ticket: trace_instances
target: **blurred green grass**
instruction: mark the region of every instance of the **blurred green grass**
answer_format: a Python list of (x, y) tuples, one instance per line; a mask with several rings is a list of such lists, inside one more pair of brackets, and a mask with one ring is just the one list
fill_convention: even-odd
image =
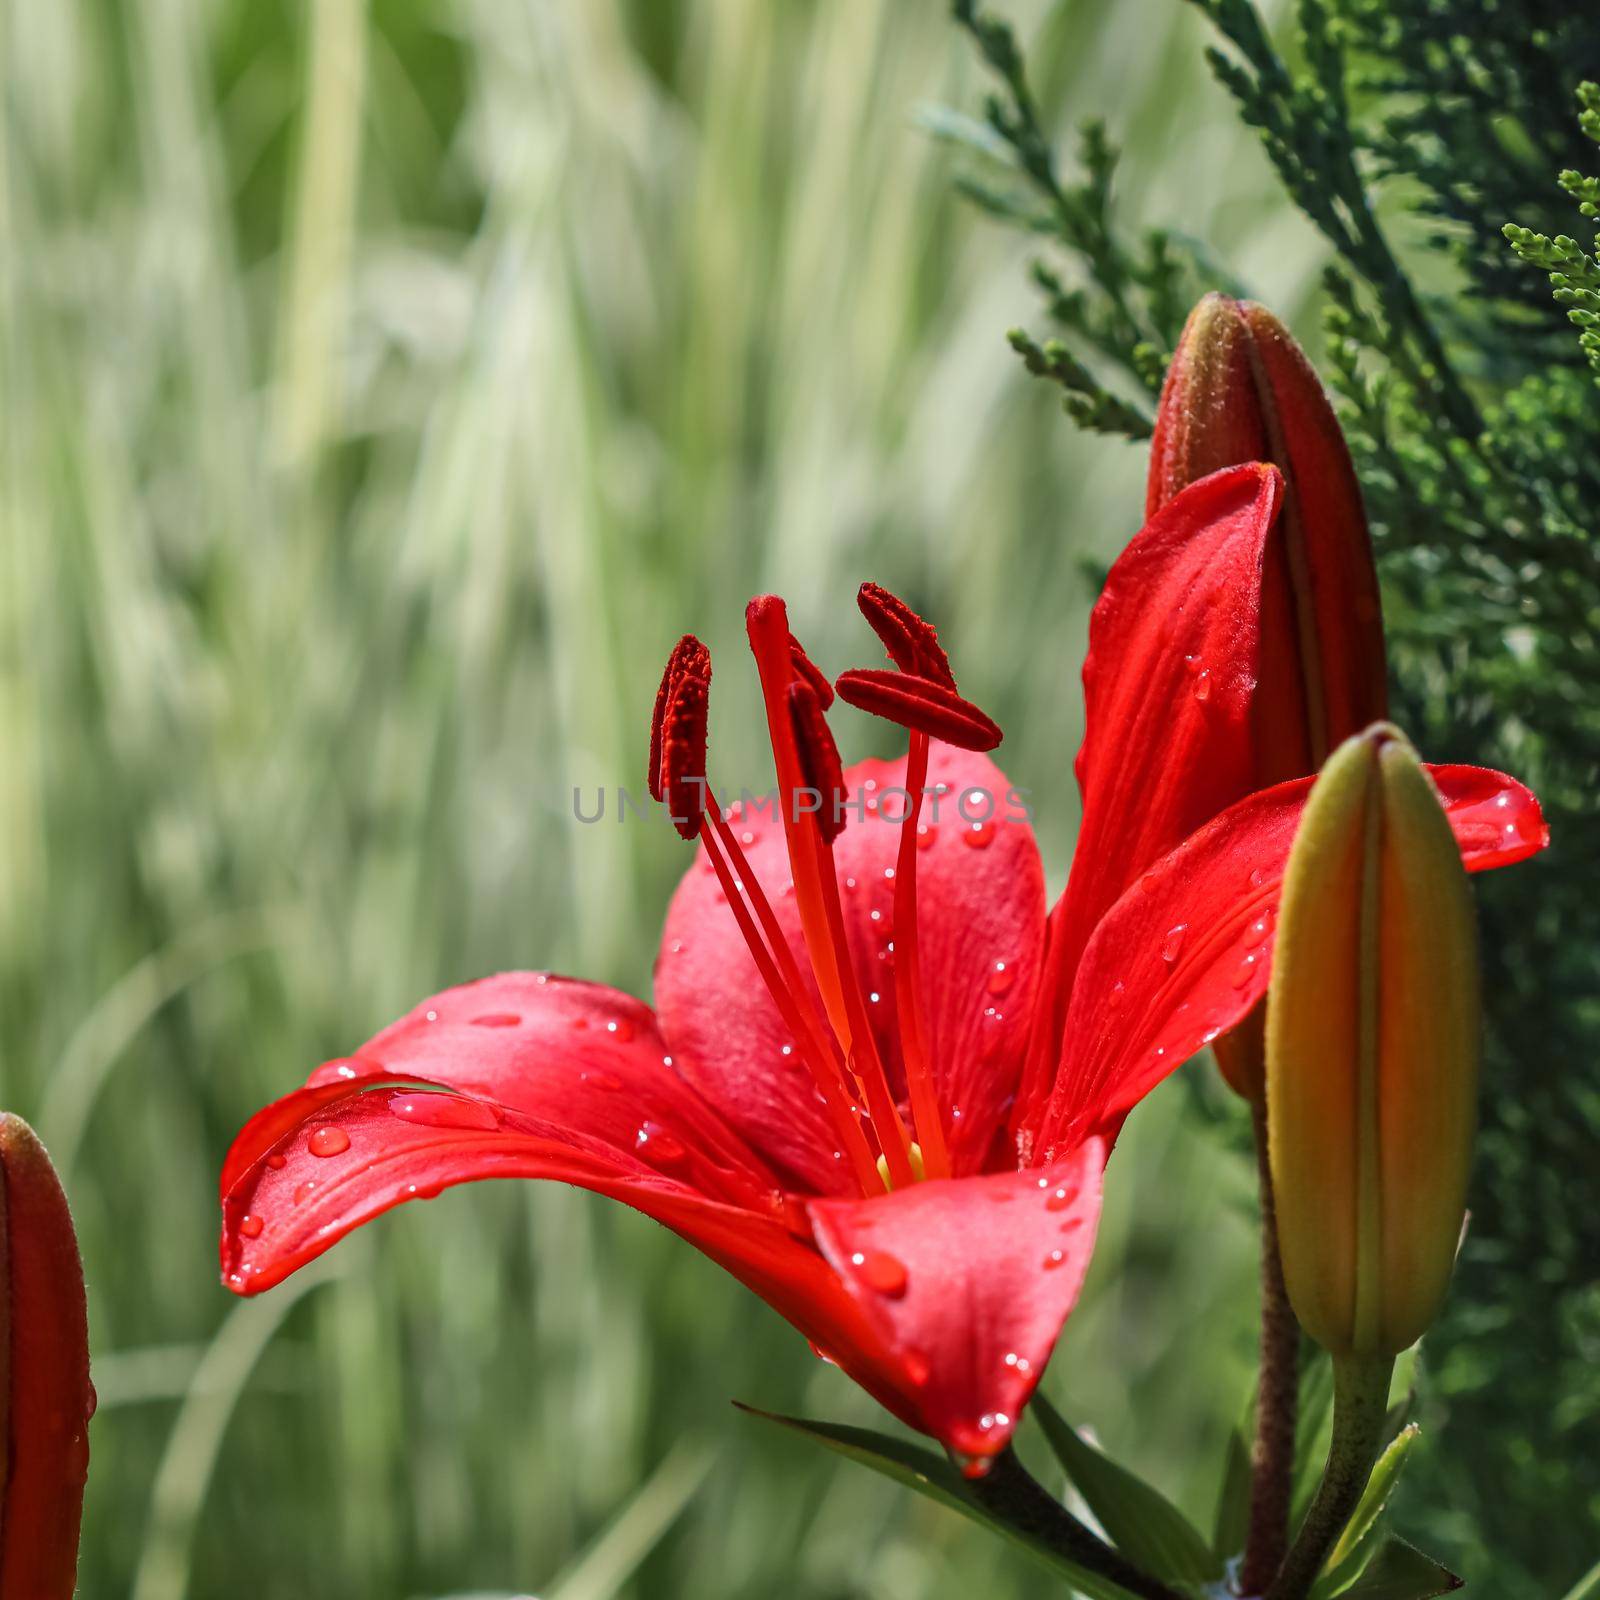
[[(734, 1414), (727, 1400), (874, 1421), (873, 1408), (770, 1313), (654, 1224), (570, 1191), (484, 1184), (405, 1210), (260, 1303), (235, 1304), (215, 1281), (215, 1171), (245, 1115), (436, 987), (501, 967), (550, 964), (647, 992), (655, 929), (683, 855), (666, 830), (576, 827), (569, 790), (635, 778), (660, 659), (686, 627), (719, 649), (718, 762), (760, 781), (752, 683), (738, 669), (742, 601), (761, 586), (783, 589), (813, 653), (835, 669), (860, 655), (852, 587), (870, 574), (918, 597), (1007, 729), (1006, 766), (1035, 796), (1054, 885), (1070, 850), (1088, 559), (1105, 559), (1138, 523), (1142, 459), (1123, 445), (1082, 440), (1017, 369), (1001, 335), (1031, 311), (1022, 256), (951, 194), (947, 154), (914, 127), (917, 106), (980, 92), (942, 9), (919, 0), (305, 0), (5, 0), (0, 173), (0, 515), (0, 1101), (34, 1120), (60, 1160), (86, 1253), (99, 1393), (82, 1569), (84, 1596), (612, 1595), (923, 1597), (1036, 1593), (1033, 1575), (938, 1511)], [(1158, 1095), (1124, 1141), (1092, 1285), (1048, 1378), (1061, 1405), (1204, 1518), (1226, 1425), (1249, 1387), (1254, 1271), (1242, 1129), (1197, 1076)], [(1195, 19), (1170, 0), (1017, 6), (1038, 41), (1045, 101), (1069, 119), (1104, 110), (1130, 146), (1125, 202), (1200, 236), (1248, 286), (1292, 314), (1309, 295), (1318, 252), (1204, 73)], [(866, 753), (869, 727), (840, 717), (847, 752)]]

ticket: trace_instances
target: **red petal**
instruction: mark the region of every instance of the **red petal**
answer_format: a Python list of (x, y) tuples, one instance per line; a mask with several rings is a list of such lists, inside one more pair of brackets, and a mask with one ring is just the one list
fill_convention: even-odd
[(225, 1282), (248, 1295), (270, 1288), (360, 1225), (408, 1200), (431, 1198), (454, 1184), (497, 1178), (536, 1178), (568, 1182), (621, 1201), (663, 1223), (751, 1288), (905, 1421), (919, 1426), (918, 1398), (896, 1356), (836, 1274), (807, 1240), (797, 1237), (777, 1210), (751, 1211), (711, 1198), (624, 1153), (494, 1102), (434, 1091), (348, 1083), (298, 1091), (269, 1109), (288, 1130), (269, 1149), (281, 1166), (263, 1156), (243, 1161), (233, 1185), (224, 1191), (222, 1259)]
[(924, 1183), (874, 1199), (815, 1201), (809, 1207), (815, 1237), (899, 1362), (918, 1395), (917, 1423), (960, 1454), (982, 1460), (1005, 1448), (1049, 1357), (1063, 1322), (1074, 1306), (1094, 1247), (1105, 1149), (1096, 1139), (1050, 1168)]
[[(1250, 465), (1216, 473), (1180, 493), (1145, 526), (1114, 564), (1091, 617), (1089, 651), (1083, 673), (1087, 732), (1076, 765), (1084, 808), (1067, 888), (1050, 916), (1050, 944), (1040, 1026), (1058, 1042), (1078, 961), (1099, 920), (1138, 874), (1207, 820), (1255, 789), (1252, 707), (1257, 684), (1263, 554), (1281, 500), (1281, 479), (1274, 468)], [(1025, 1098), (1035, 1110), (1049, 1085), (1037, 1076), (1054, 1051), (1038, 1052)]]
[[(1090, 1132), (1112, 1128), (1153, 1087), (1196, 1051), (1243, 1018), (1267, 990), (1283, 869), (1312, 780), (1307, 777), (1253, 795), (1214, 819), (1144, 874), (1105, 917), (1082, 956), (1068, 1013), (1064, 1048), (1037, 1148), (1071, 1148)], [(1544, 847), (1548, 834), (1537, 800), (1525, 787), (1502, 774), (1475, 767), (1436, 766), (1428, 768), (1441, 794), (1469, 871), (1487, 870), (1526, 858)]]
[(301, 1126), (323, 1103), (337, 1102), (351, 1088), (373, 1080), (434, 1083), (534, 1117), (557, 1139), (569, 1137), (590, 1152), (622, 1152), (631, 1167), (639, 1153), (648, 1155), (649, 1129), (668, 1134), (686, 1153), (674, 1176), (732, 1203), (758, 1203), (778, 1187), (776, 1177), (674, 1071), (651, 1010), (635, 999), (599, 985), (537, 973), (508, 973), (446, 991), (425, 1001), (346, 1059), (328, 1063), (313, 1074), (306, 1088), (257, 1114), (235, 1140), (222, 1172), (222, 1189), (228, 1194), (277, 1147), (287, 1156)]
[[(918, 870), (920, 964), (931, 1053), (957, 1174), (979, 1169), (1014, 1090), (1042, 953), (1043, 881), (1034, 837), (1002, 773), (985, 757), (933, 745), (929, 783), (948, 785), (934, 818), (932, 798), (925, 800)], [(654, 981), (662, 1025), (680, 1070), (772, 1162), (807, 1191), (836, 1194), (853, 1188), (805, 1071), (782, 1047), (794, 1044), (763, 986), (703, 853), (680, 884), (668, 914)], [(851, 791), (850, 822), (834, 845), (847, 930), (865, 993), (881, 996), (869, 1009), (880, 1019), (879, 1044), (898, 1079), (899, 1049), (890, 963), (898, 823), (866, 807), (888, 791), (891, 816), (897, 818), (906, 763), (864, 762), (844, 774)], [(809, 977), (781, 828), (769, 801), (740, 809), (732, 824), (802, 969)], [(994, 800), (994, 821), (968, 822), (959, 805), (970, 789)], [(977, 819), (988, 802), (968, 799), (965, 812)]]

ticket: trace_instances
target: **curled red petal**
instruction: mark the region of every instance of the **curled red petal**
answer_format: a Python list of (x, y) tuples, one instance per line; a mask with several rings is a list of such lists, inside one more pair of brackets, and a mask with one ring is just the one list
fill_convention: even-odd
[(817, 825), (825, 842), (831, 844), (844, 828), (846, 791), (839, 754), (819, 698), (804, 679), (798, 679), (789, 686), (787, 698), (803, 785), (815, 797)]
[(0, 1415), (6, 1454), (0, 1462), (0, 1595), (7, 1600), (70, 1600), (74, 1590), (82, 1503), (88, 1468), (87, 1426), (95, 1401), (89, 1371), (85, 1291), (81, 1263), (67, 1202), (45, 1150), (25, 1121), (0, 1113)]
[(974, 704), (934, 680), (910, 672), (869, 669), (843, 673), (837, 681), (838, 694), (847, 704), (948, 744), (975, 751), (988, 751), (999, 745), (1003, 737), (1000, 727)]
[(815, 1238), (904, 1369), (918, 1396), (918, 1424), (976, 1465), (1005, 1448), (1050, 1356), (1063, 1322), (1075, 1305), (1093, 1249), (1099, 1215), (1105, 1148), (1093, 1139), (1048, 1168), (926, 1182), (873, 1199), (814, 1201), (808, 1207)]
[(1204, 822), (1255, 789), (1257, 747), (1254, 707), (1260, 664), (1263, 557), (1281, 503), (1282, 479), (1271, 466), (1250, 465), (1217, 472), (1187, 488), (1155, 514), (1114, 564), (1091, 616), (1084, 680), (1087, 728), (1076, 766), (1084, 807), (1068, 883), (1052, 912), (1046, 986), (1041, 1002), (1040, 1037), (1019, 1102), (1019, 1125), (1033, 1119), (1049, 1090), (1048, 1069), (1058, 1055), (1077, 963), (1096, 925), (1130, 883)]
[[(1254, 794), (1216, 817), (1142, 875), (1101, 921), (1078, 966), (1054, 1090), (1033, 1147), (1069, 1148), (1090, 1132), (1113, 1128), (1144, 1095), (1194, 1053), (1243, 1019), (1267, 991), (1283, 872), (1312, 780), (1306, 777)], [(1521, 783), (1489, 769), (1448, 765), (1429, 767), (1469, 872), (1512, 864), (1543, 849), (1549, 837), (1537, 800)]]

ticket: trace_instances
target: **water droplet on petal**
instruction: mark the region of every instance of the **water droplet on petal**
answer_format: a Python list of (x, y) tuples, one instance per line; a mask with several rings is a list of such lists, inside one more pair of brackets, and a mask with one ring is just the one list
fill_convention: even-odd
[(318, 1188), (317, 1180), (306, 1180), (298, 1185), (292, 1194), (293, 1202), (297, 1205), (302, 1204), (312, 1196)]
[(635, 1036), (635, 1026), (629, 1018), (619, 1018), (607, 1023), (607, 1032), (613, 1036), (617, 1041), (623, 1043), (630, 1042)]
[(987, 980), (988, 992), (995, 995), (1002, 995), (1012, 987), (1015, 979), (1015, 973), (1004, 960), (997, 960), (993, 965)]
[(280, 1152), (274, 1151), (266, 1157), (266, 1165), (273, 1170), (282, 1170), (286, 1165), (286, 1157)]
[(1174, 963), (1181, 953), (1188, 925), (1187, 923), (1179, 923), (1168, 931), (1161, 950), (1162, 959), (1169, 964)]
[(312, 1156), (323, 1158), (333, 1157), (350, 1149), (350, 1138), (342, 1128), (325, 1125), (313, 1130), (307, 1141), (307, 1149)]
[(483, 1014), (471, 1019), (472, 1025), (487, 1028), (506, 1028), (519, 1026), (521, 1019), (519, 1014), (505, 1012)]
[(1056, 1249), (1049, 1252), (1043, 1263), (1045, 1270), (1052, 1270), (1061, 1266), (1066, 1259), (1065, 1254), (1062, 1250)]
[(1232, 985), (1236, 990), (1245, 987), (1255, 975), (1259, 964), (1261, 951), (1248, 951), (1242, 958), (1238, 968), (1232, 980)]
[(861, 1280), (869, 1287), (888, 1298), (897, 1298), (905, 1293), (908, 1283), (907, 1269), (899, 1259), (886, 1251), (873, 1249), (853, 1253), (850, 1259), (852, 1265), (858, 1269)]
[(259, 1215), (247, 1214), (238, 1222), (238, 1232), (245, 1238), (258, 1238), (264, 1230), (264, 1221)]
[(993, 841), (995, 831), (993, 823), (986, 821), (977, 821), (962, 829), (961, 838), (966, 845), (975, 849), (986, 849)]
[(421, 1126), (495, 1132), (501, 1126), (499, 1117), (492, 1107), (479, 1101), (455, 1095), (435, 1092), (395, 1094), (388, 1102), (388, 1110), (399, 1119)]
[(1065, 1186), (1057, 1188), (1051, 1193), (1046, 1202), (1046, 1209), (1050, 1211), (1062, 1211), (1072, 1204), (1074, 1196)]
[(1259, 888), (1266, 884), (1269, 875), (1264, 868), (1258, 867), (1252, 869), (1249, 875), (1249, 882), (1252, 887)]
[(682, 1142), (676, 1136), (647, 1120), (640, 1126), (635, 1139), (635, 1151), (652, 1164), (664, 1169), (681, 1166), (687, 1159), (688, 1153)]
[(1209, 671), (1202, 669), (1195, 678), (1193, 689), (1194, 698), (1202, 703), (1209, 699), (1212, 688), (1212, 679)]
[(922, 823), (917, 827), (916, 844), (918, 850), (924, 851), (932, 847), (935, 841), (937, 833), (937, 825)]

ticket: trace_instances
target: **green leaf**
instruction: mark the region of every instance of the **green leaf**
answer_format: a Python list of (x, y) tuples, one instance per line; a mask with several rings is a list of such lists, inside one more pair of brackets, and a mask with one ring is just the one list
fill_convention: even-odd
[(1426, 1600), (1462, 1587), (1462, 1580), (1438, 1563), (1401, 1539), (1390, 1536), (1354, 1583), (1339, 1592), (1340, 1600)]
[(970, 1495), (962, 1475), (942, 1457), (918, 1444), (864, 1428), (808, 1420), (772, 1413), (735, 1402), (739, 1410), (803, 1435), (954, 1510), (1016, 1544), (1070, 1584), (1088, 1600), (1137, 1600), (1128, 1590), (1074, 1562), (1028, 1531), (995, 1518)]
[(1319, 1482), (1329, 1447), (1334, 1387), (1332, 1361), (1319, 1349), (1308, 1358), (1302, 1370), (1298, 1393), (1296, 1445), (1292, 1482), (1292, 1514), (1295, 1524), (1300, 1520)]
[(1212, 1547), (1218, 1557), (1225, 1560), (1241, 1552), (1247, 1536), (1251, 1480), (1250, 1449), (1246, 1425), (1240, 1425), (1231, 1430), (1224, 1463), (1223, 1475), (1214, 1522)]
[(1224, 1576), (1222, 1563), (1182, 1513), (1161, 1494), (1087, 1442), (1042, 1395), (1035, 1394), (1032, 1408), (1058, 1461), (1118, 1551), (1156, 1577), (1183, 1584), (1209, 1583)]
[(1564, 1600), (1600, 1600), (1600, 1563), (1598, 1563), (1565, 1595)]
[(1367, 1542), (1396, 1484), (1411, 1450), (1421, 1433), (1417, 1424), (1410, 1424), (1397, 1435), (1377, 1460), (1357, 1508), (1328, 1558), (1323, 1576), (1313, 1590), (1313, 1600), (1321, 1600), (1340, 1593), (1363, 1568)]

